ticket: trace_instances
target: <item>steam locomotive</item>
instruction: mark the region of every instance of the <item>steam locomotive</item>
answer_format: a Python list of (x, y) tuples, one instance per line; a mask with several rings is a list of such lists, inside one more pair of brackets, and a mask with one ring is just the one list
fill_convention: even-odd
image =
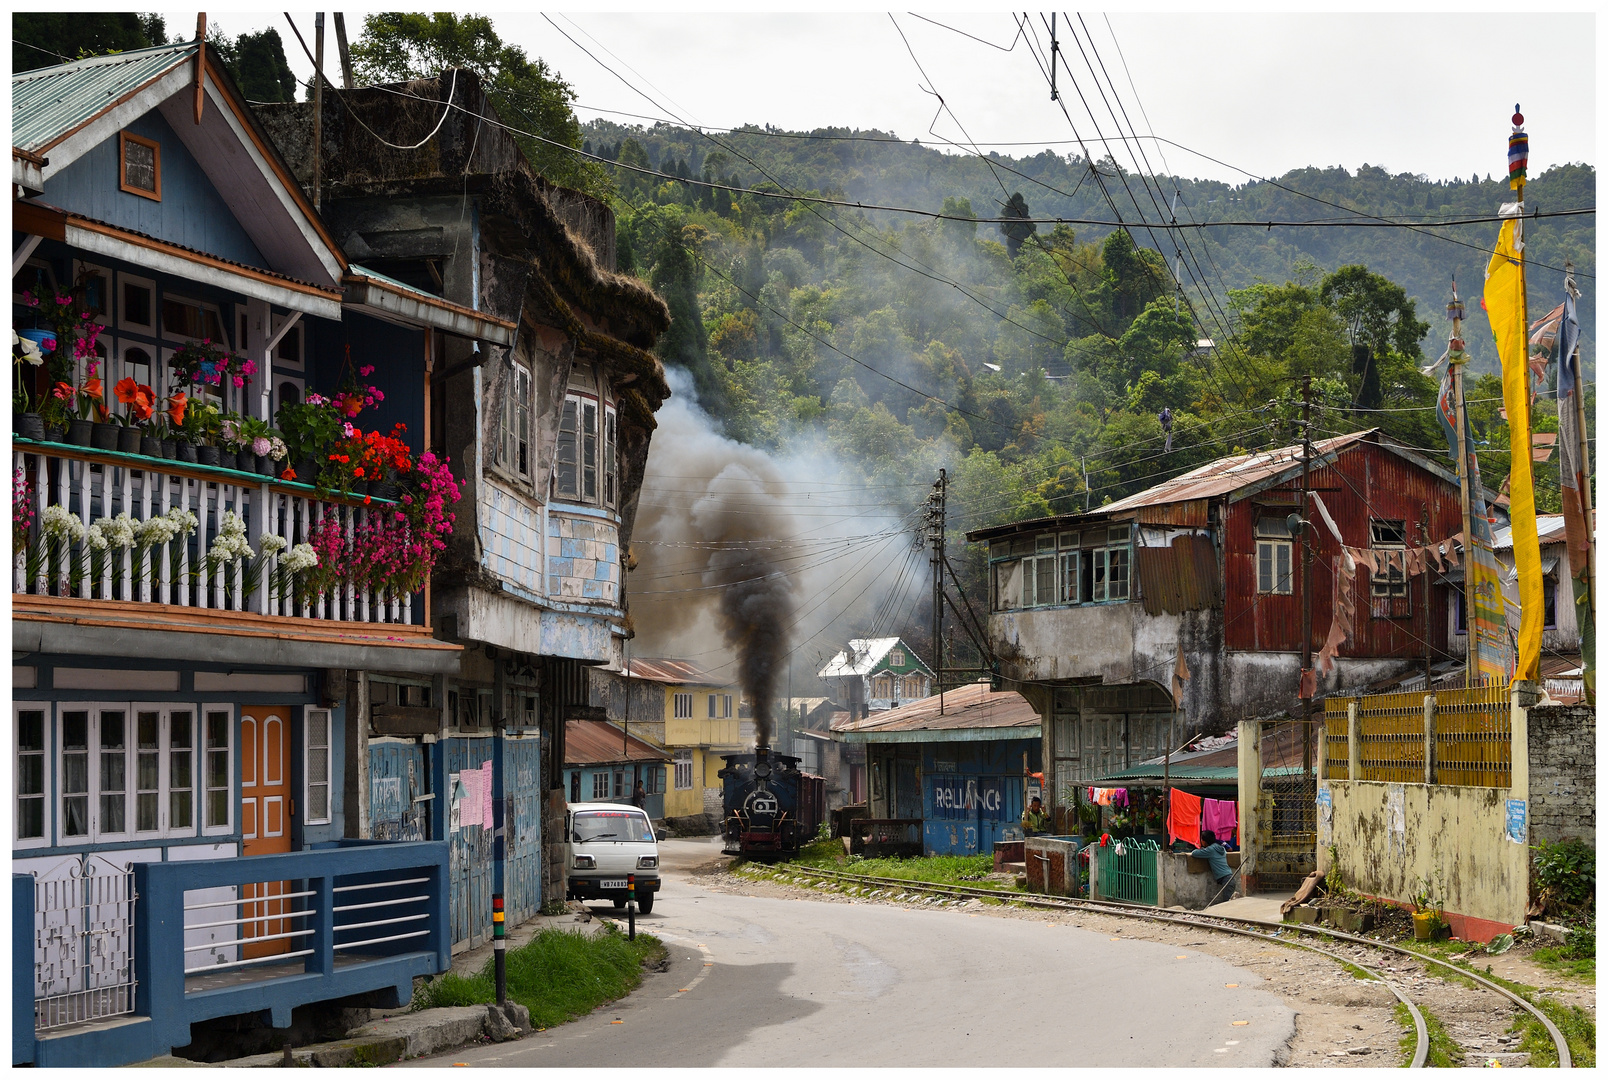
[(723, 783), (723, 834), (726, 853), (760, 861), (774, 861), (796, 855), (801, 845), (815, 836), (825, 813), (825, 779), (798, 770), (800, 758), (772, 752), (768, 747), (760, 746), (752, 753), (722, 755), (728, 764), (717, 773)]

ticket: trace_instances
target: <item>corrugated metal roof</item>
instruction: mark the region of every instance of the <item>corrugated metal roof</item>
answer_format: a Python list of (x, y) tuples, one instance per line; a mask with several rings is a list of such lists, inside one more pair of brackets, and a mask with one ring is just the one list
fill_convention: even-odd
[(178, 65), (193, 59), (196, 51), (195, 41), (132, 51), (23, 72), (12, 77), (13, 106), (12, 115), (13, 146), (35, 154), (125, 100)]
[(628, 673), (630, 678), (638, 678), (668, 684), (686, 684), (708, 686), (723, 686), (706, 671), (688, 661), (669, 658), (642, 658), (632, 657), (622, 674)]
[[(1536, 518), (1540, 544), (1560, 544), (1565, 542), (1565, 520), (1562, 514), (1539, 514)], [(1505, 550), (1513, 548), (1512, 529), (1510, 525), (1496, 529), (1493, 533), (1493, 550)]]
[(833, 718), (831, 731), (839, 735), (863, 735), (875, 742), (874, 735), (918, 731), (940, 731), (953, 732), (982, 729), (1021, 729), (1021, 737), (1033, 737), (1040, 725), (1040, 716), (1021, 695), (1013, 691), (992, 691), (987, 681), (970, 684), (936, 695), (893, 709), (874, 712), (861, 719)]
[(565, 725), (564, 761), (566, 765), (581, 765), (652, 761), (661, 762), (670, 760), (666, 752), (634, 736), (627, 735), (619, 728), (605, 721), (583, 720), (568, 720)]
[[(1302, 446), (1297, 444), (1272, 450), (1217, 459), (1189, 472), (1101, 508), (1101, 513), (1110, 514), (1147, 507), (1225, 495), (1274, 476), (1301, 462)], [(1314, 442), (1314, 461), (1372, 436), (1377, 428)]]

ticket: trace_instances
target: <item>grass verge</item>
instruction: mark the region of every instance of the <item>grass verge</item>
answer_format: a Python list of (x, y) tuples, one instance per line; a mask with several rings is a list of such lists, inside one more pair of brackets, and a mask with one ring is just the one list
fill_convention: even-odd
[(1589, 982), (1595, 982), (1595, 957), (1580, 958), (1574, 955), (1568, 946), (1545, 946), (1534, 949), (1531, 957), (1538, 965), (1550, 971), (1566, 975)]
[[(576, 931), (545, 929), (529, 942), (506, 953), (508, 998), (529, 1009), (533, 1026), (539, 1029), (555, 1026), (589, 1013), (598, 1006), (625, 996), (641, 984), (643, 965), (659, 962), (668, 954), (662, 943), (650, 935), (639, 933), (634, 942), (610, 926), (598, 935), (587, 935)], [(482, 1004), (495, 1002), (494, 959), (489, 959), (482, 971), (468, 978), (449, 973), (434, 980), (415, 996), (414, 1009)]]
[[(1426, 1066), (1432, 1068), (1461, 1067), (1464, 1063), (1464, 1052), (1449, 1035), (1440, 1019), (1420, 1003), (1419, 1008), (1423, 1015), (1429, 1040)], [(1416, 1028), (1411, 1013), (1404, 1004), (1398, 1002), (1395, 1006), (1395, 1016), (1405, 1032), (1399, 1043), (1401, 1058), (1401, 1068), (1409, 1066), (1416, 1049)]]
[(982, 879), (994, 870), (992, 855), (962, 856), (935, 856), (900, 859), (888, 858), (868, 859), (843, 855), (841, 840), (816, 841), (803, 847), (792, 862), (805, 867), (829, 869), (845, 873), (929, 883), (1015, 891), (1011, 887)]

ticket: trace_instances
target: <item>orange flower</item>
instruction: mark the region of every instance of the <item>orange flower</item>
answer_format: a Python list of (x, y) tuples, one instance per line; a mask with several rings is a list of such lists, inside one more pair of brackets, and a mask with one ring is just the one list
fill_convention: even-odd
[(187, 403), (187, 396), (181, 391), (177, 391), (169, 399), (168, 413), (174, 426), (182, 425)]
[(135, 401), (140, 384), (132, 377), (125, 377), (115, 385), (115, 393), (119, 402), (125, 404), (131, 404)]
[(98, 401), (102, 399), (103, 393), (101, 380), (97, 377), (93, 377), (86, 380), (81, 392), (86, 396)]

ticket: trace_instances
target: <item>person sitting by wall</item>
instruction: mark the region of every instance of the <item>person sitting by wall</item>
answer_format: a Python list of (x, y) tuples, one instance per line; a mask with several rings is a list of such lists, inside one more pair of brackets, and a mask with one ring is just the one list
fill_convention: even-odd
[(1034, 797), (1021, 817), (1021, 825), (1025, 836), (1043, 835), (1050, 830), (1050, 816), (1044, 807), (1039, 797)]
[(1200, 831), (1201, 846), (1189, 852), (1190, 856), (1204, 859), (1208, 862), (1209, 868), (1217, 887), (1216, 892), (1206, 906), (1211, 906), (1232, 898), (1234, 893), (1233, 883), (1234, 877), (1232, 869), (1229, 867), (1224, 846), (1218, 841), (1214, 833), (1207, 828)]

